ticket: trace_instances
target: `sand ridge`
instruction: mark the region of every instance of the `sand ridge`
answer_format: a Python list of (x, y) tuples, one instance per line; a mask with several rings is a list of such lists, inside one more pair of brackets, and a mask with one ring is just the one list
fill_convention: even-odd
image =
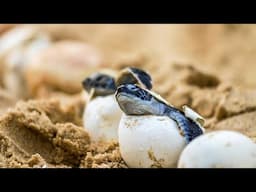
[[(175, 49), (169, 43), (163, 44), (164, 41), (172, 42), (172, 37), (167, 38), (167, 29), (174, 29), (174, 26), (161, 26), (157, 28), (153, 25), (144, 25), (128, 27), (127, 25), (118, 25), (111, 29), (106, 26), (74, 26), (63, 31), (64, 25), (51, 26), (40, 26), (56, 40), (61, 39), (75, 39), (91, 43), (102, 51), (106, 55), (104, 66), (110, 69), (119, 70), (125, 67), (130, 66), (142, 68), (152, 75), (153, 83), (153, 89), (170, 103), (180, 109), (184, 105), (188, 105), (200, 114), (206, 119), (205, 127), (207, 132), (214, 130), (237, 130), (256, 141), (255, 117), (256, 109), (256, 91), (253, 87), (247, 88), (254, 83), (252, 76), (239, 84), (237, 83), (242, 75), (237, 76), (238, 72), (244, 73), (238, 63), (242, 56), (235, 56), (238, 52), (236, 48), (240, 40), (234, 41), (235, 46), (233, 50), (227, 51), (226, 36), (230, 41), (242, 36), (249, 27), (243, 26), (239, 30), (236, 26), (230, 27), (218, 25), (215, 29), (207, 25), (205, 29), (193, 26), (180, 26), (179, 29), (190, 29), (190, 33), (184, 31), (180, 36), (187, 37), (181, 41), (173, 41)], [(118, 143), (114, 142), (106, 143), (97, 143), (91, 142), (89, 134), (82, 124), (82, 118), (83, 110), (86, 104), (81, 85), (77, 85), (75, 80), (77, 89), (74, 94), (64, 91), (69, 88), (56, 89), (50, 84), (41, 84), (34, 95), (27, 99), (16, 99), (3, 88), (0, 92), (0, 167), (39, 167), (44, 168), (57, 167), (66, 168), (70, 167), (93, 168), (128, 168), (120, 154)], [(221, 45), (223, 52), (216, 50), (215, 41), (219, 43), (223, 41)], [(199, 38), (199, 34), (205, 34), (213, 34), (212, 35), (213, 41), (206, 35)], [(203, 40), (202, 44), (198, 45), (198, 40)], [(64, 82), (59, 86), (66, 86)], [(184, 35), (189, 33), (191, 37)], [(130, 33), (126, 32), (129, 27)], [(201, 58), (205, 53), (206, 57)], [(87, 33), (82, 33), (83, 29)], [(173, 34), (177, 32), (171, 30)], [(178, 46), (178, 42), (183, 42)], [(252, 30), (249, 34), (253, 35)], [(227, 65), (223, 65), (226, 61)]]

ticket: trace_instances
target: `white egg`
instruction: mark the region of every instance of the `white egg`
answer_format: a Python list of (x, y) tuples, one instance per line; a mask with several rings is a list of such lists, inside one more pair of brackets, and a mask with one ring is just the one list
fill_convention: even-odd
[(98, 96), (90, 101), (88, 103), (85, 108), (84, 114), (83, 115), (83, 119), (84, 127), (86, 128), (90, 135), (92, 140), (95, 141), (108, 141), (113, 140), (117, 141), (118, 139), (118, 128), (119, 122), (121, 118), (122, 112), (119, 107), (115, 99), (114, 95), (111, 95), (107, 96)]
[(24, 75), (25, 71), (30, 67), (27, 65), (32, 58), (37, 56), (41, 51), (45, 49), (51, 45), (51, 41), (49, 37), (43, 34), (39, 34), (36, 36), (30, 41), (23, 45), (18, 46), (13, 50), (9, 52), (5, 59), (5, 71), (3, 77), (3, 81), (4, 85), (7, 90), (18, 98), (24, 98), (27, 96), (26, 83)]
[(100, 51), (93, 46), (89, 44), (78, 41), (72, 40), (64, 40), (62, 41), (54, 42), (51, 46), (46, 49), (42, 50), (37, 56), (32, 58), (28, 63), (28, 68), (25, 72), (25, 79), (27, 83), (28, 87), (28, 91), (30, 95), (35, 96), (40, 92), (40, 88), (44, 87), (46, 85), (53, 88), (67, 93), (74, 94), (80, 92), (82, 88), (81, 83), (86, 76), (100, 68), (104, 67), (103, 58)]
[(0, 41), (0, 57), (1, 57), (7, 54), (8, 52), (25, 43), (34, 37), (38, 32), (34, 27), (23, 25), (16, 27), (5, 33), (1, 36)]
[(244, 135), (238, 132), (230, 131), (226, 131), (214, 131), (200, 136), (187, 145), (181, 154), (178, 164), (178, 168), (256, 168), (256, 145), (251, 139)]
[(141, 116), (130, 116), (123, 114), (123, 115), (120, 121), (118, 132), (119, 142), (121, 155), (129, 167), (134, 168), (166, 167), (177, 167), (177, 163), (179, 156), (186, 144), (184, 137), (180, 133), (180, 131), (175, 121), (165, 116), (155, 116), (151, 115)]

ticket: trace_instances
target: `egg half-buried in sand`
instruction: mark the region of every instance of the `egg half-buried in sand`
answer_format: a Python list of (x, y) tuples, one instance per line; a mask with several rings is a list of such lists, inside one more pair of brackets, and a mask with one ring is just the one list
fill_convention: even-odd
[(121, 155), (128, 166), (133, 168), (168, 167), (177, 167), (177, 162), (180, 154), (186, 145), (195, 138), (204, 133), (204, 129), (202, 127), (203, 122), (204, 122), (202, 117), (187, 107), (184, 108), (185, 112), (179, 110), (168, 104), (165, 100), (155, 93), (132, 84), (127, 84), (118, 87), (115, 95), (118, 103), (121, 109), (124, 113), (119, 124), (118, 135)]
[(24, 76), (24, 72), (26, 71), (28, 64), (33, 57), (36, 57), (38, 53), (50, 46), (52, 42), (49, 36), (39, 31), (35, 28), (31, 26), (26, 26), (22, 25), (12, 29), (4, 34), (0, 39), (0, 58), (2, 66), (3, 73), (2, 78), (3, 76), (3, 86), (14, 96), (18, 98), (25, 98), (27, 95), (26, 84)]
[(256, 168), (256, 145), (251, 139), (244, 135), (238, 132), (232, 131), (216, 131), (210, 132), (201, 136), (197, 138), (188, 145), (181, 154), (178, 165), (178, 168)]
[(86, 99), (87, 100), (83, 116), (83, 122), (84, 126), (91, 135), (92, 140), (97, 141), (103, 141), (118, 140), (118, 134), (117, 130), (122, 113), (115, 99), (114, 93), (115, 93), (117, 85), (121, 84), (130, 83), (135, 83), (145, 87), (151, 89), (152, 86), (150, 77), (147, 73), (140, 69), (134, 68), (129, 67), (122, 70), (118, 73), (114, 71), (108, 70), (103, 70), (99, 73), (92, 74), (91, 76), (86, 78), (82, 83), (85, 90), (89, 95)]
[(79, 41), (64, 40), (56, 42), (52, 45), (46, 49), (42, 51), (28, 63), (28, 68), (25, 74), (26, 81), (28, 85), (28, 91), (31, 97), (36, 97), (40, 92), (41, 88), (46, 87), (53, 90), (61, 91), (72, 94), (82, 92), (81, 82), (84, 78), (86, 76), (104, 66), (103, 60), (104, 62), (103, 56), (100, 51), (93, 46)]

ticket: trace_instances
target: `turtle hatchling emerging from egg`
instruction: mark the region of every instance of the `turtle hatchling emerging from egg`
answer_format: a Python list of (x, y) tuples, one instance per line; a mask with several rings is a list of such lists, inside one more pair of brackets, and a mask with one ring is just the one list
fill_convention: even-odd
[(203, 134), (204, 130), (202, 126), (204, 122), (203, 118), (199, 115), (186, 106), (183, 107), (184, 112), (172, 106), (165, 101), (161, 96), (154, 93), (153, 92), (132, 84), (128, 84), (119, 86), (116, 92), (116, 99), (120, 107), (125, 114), (130, 115), (149, 115), (166, 116), (170, 118), (175, 121), (183, 134), (185, 138), (187, 143), (188, 143), (198, 136)]
[(113, 94), (116, 90), (115, 80), (114, 77), (111, 76), (106, 74), (100, 73), (95, 73), (90, 77), (86, 78), (82, 83), (84, 88), (90, 94), (91, 100), (93, 97), (100, 96), (105, 96)]
[(97, 141), (102, 140), (118, 140), (117, 130), (122, 113), (115, 99), (114, 94), (118, 86), (123, 84), (132, 83), (137, 84), (147, 89), (152, 89), (152, 81), (150, 75), (141, 69), (129, 67), (120, 71), (116, 78), (114, 74), (101, 73), (97, 73), (93, 74), (85, 79), (82, 83), (84, 89), (89, 95), (89, 100), (86, 105), (83, 117), (83, 122), (85, 127), (91, 135), (92, 139)]
[(151, 91), (132, 84), (118, 86), (115, 96), (118, 103), (121, 109), (124, 113), (119, 124), (118, 134), (121, 155), (129, 167), (142, 168), (155, 167), (176, 167), (179, 156), (186, 145), (195, 138), (204, 133), (204, 128), (202, 127), (204, 122), (203, 118), (191, 109), (186, 106), (184, 106), (182, 111), (172, 106), (159, 95)]
[(97, 73), (93, 74), (89, 77), (86, 78), (82, 83), (84, 89), (89, 93), (90, 93), (91, 98), (98, 96), (105, 96), (109, 95), (114, 94), (116, 90), (119, 85), (130, 84), (136, 84), (146, 89), (152, 89), (152, 80), (150, 75), (146, 72), (140, 69), (132, 67), (128, 67), (120, 71), (116, 78), (112, 75), (107, 74), (103, 73)]

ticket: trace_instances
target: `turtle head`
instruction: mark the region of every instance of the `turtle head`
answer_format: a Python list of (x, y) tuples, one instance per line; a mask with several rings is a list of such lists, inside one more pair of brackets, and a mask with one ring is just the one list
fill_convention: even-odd
[(121, 109), (125, 114), (130, 115), (155, 115), (159, 114), (159, 110), (161, 110), (162, 109), (159, 102), (155, 99), (151, 92), (136, 85), (132, 84), (126, 84), (118, 87), (115, 96), (118, 103)]
[(151, 77), (148, 73), (141, 69), (133, 67), (128, 67), (124, 69), (119, 73), (119, 74), (116, 81), (118, 86), (126, 84), (135, 84), (139, 85), (144, 88), (150, 90), (152, 89), (152, 81)]
[(99, 96), (104, 96), (108, 95), (113, 94), (115, 93), (116, 89), (115, 81), (113, 77), (105, 74), (99, 73), (95, 73), (89, 77), (85, 78), (82, 83), (83, 88), (89, 93), (90, 93), (92, 97)]

